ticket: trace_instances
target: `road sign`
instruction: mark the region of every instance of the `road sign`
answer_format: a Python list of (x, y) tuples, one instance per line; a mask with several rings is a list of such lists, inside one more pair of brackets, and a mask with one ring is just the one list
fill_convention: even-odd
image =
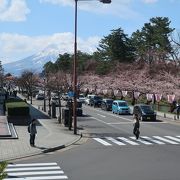
[(69, 91), (68, 94), (69, 97), (74, 97), (74, 92), (73, 91)]

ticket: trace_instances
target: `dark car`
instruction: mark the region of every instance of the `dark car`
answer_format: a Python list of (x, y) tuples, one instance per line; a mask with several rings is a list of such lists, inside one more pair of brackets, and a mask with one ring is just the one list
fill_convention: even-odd
[(108, 111), (111, 111), (112, 109), (112, 107), (113, 99), (103, 99), (101, 103), (101, 109)]
[(133, 115), (138, 117), (140, 120), (145, 121), (145, 120), (156, 121), (156, 112), (154, 112), (154, 111), (150, 105), (142, 104), (136, 104), (134, 107), (133, 111)]
[(95, 96), (91, 98), (89, 102), (90, 106), (99, 107), (101, 106), (102, 99), (103, 98), (99, 96)]

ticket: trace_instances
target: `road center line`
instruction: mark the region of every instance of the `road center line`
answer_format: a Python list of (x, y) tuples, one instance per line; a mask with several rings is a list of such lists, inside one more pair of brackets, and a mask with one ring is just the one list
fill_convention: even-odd
[(104, 118), (107, 116), (105, 116), (100, 114), (96, 114)]
[[(103, 111), (103, 113), (111, 116), (116, 117), (120, 119), (123, 119), (131, 122), (132, 120), (133, 119), (129, 119), (118, 115), (107, 113), (109, 112)], [(102, 111), (94, 108), (95, 111), (102, 113)], [(86, 108), (91, 109), (90, 107), (86, 107)]]

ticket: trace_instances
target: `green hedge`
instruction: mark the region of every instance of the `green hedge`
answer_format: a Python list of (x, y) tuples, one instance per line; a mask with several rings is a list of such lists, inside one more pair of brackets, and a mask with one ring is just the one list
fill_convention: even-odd
[(29, 114), (29, 107), (27, 103), (20, 101), (18, 102), (10, 102), (6, 103), (6, 109), (9, 117), (10, 116), (28, 116)]
[(6, 100), (5, 103), (14, 102), (26, 102), (24, 100), (15, 98), (10, 98)]

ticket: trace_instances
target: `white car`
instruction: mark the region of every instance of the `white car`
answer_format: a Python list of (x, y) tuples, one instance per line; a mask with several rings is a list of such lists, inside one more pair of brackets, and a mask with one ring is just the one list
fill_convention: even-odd
[(44, 94), (40, 93), (38, 94), (37, 94), (35, 98), (37, 99), (35, 100), (43, 100), (44, 98)]
[(91, 94), (87, 95), (87, 97), (85, 99), (85, 103), (86, 105), (90, 105), (90, 99), (94, 97), (96, 95), (92, 94)]
[(70, 98), (69, 97), (67, 93), (63, 93), (65, 94), (62, 94), (62, 100), (66, 101)]
[(51, 102), (50, 100), (51, 104), (54, 103), (55, 103), (56, 106), (59, 106), (59, 97), (57, 96), (53, 96), (55, 97), (51, 97)]
[(83, 94), (80, 94), (78, 100), (79, 102), (84, 103), (85, 103), (85, 98)]

